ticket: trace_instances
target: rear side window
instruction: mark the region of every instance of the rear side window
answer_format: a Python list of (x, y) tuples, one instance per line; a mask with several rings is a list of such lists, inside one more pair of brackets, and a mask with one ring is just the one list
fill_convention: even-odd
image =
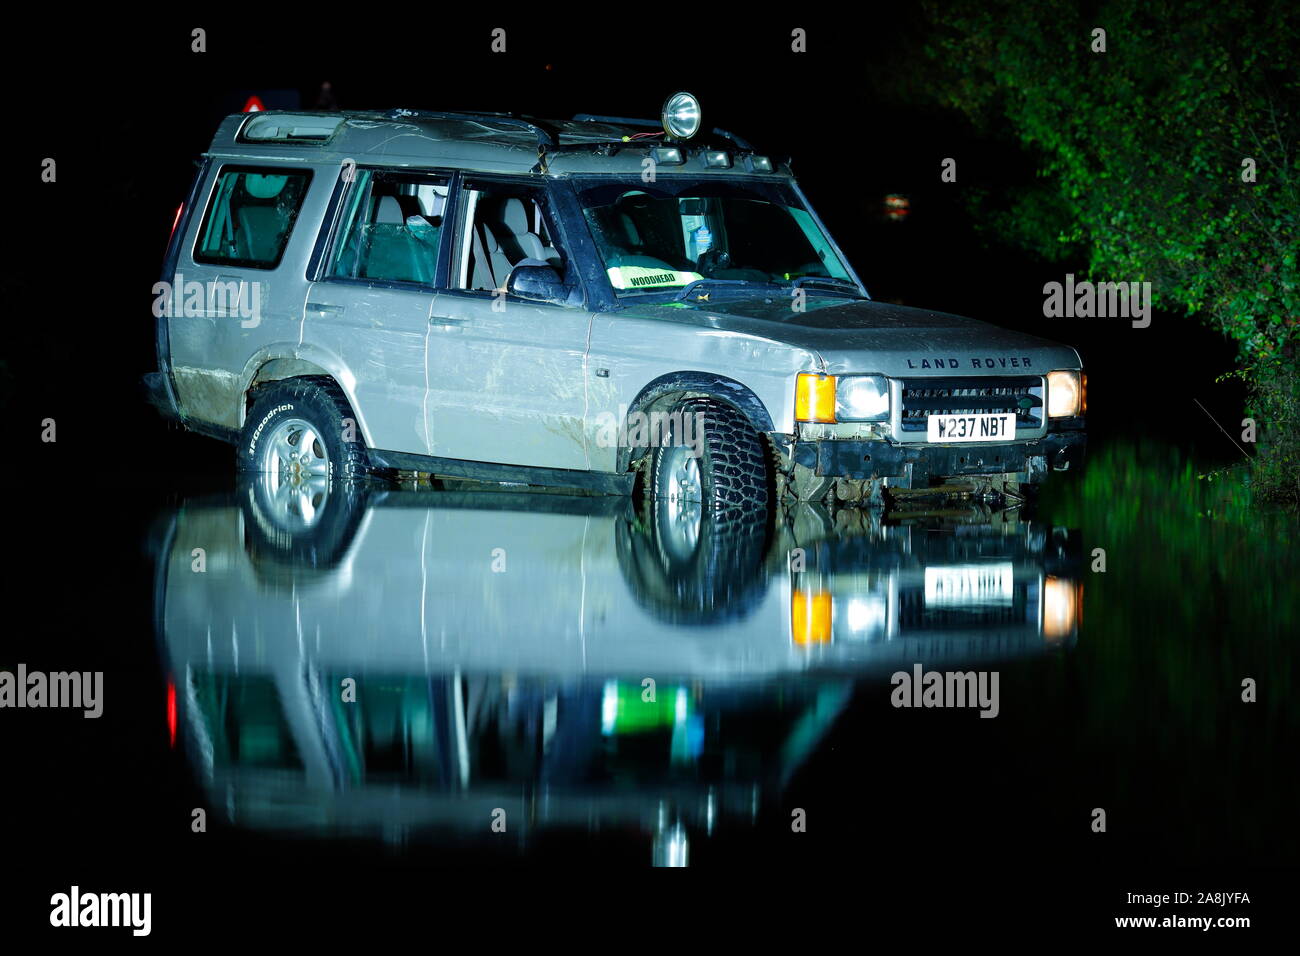
[(275, 268), (280, 262), (307, 189), (311, 174), (308, 170), (284, 170), (226, 166), (220, 173), (202, 224), (193, 257), (198, 262), (266, 269)]

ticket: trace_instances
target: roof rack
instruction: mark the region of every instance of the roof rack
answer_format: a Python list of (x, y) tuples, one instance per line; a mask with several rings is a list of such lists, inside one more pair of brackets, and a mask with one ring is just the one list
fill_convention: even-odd
[[(644, 128), (663, 128), (659, 121), (653, 120), (599, 115), (582, 113), (576, 115), (572, 118), (574, 122), (606, 123), (612, 125), (620, 125)], [(756, 148), (747, 141), (737, 135), (716, 127), (711, 130), (712, 134), (728, 139), (739, 149), (753, 152)]]
[(540, 152), (558, 147), (558, 137), (554, 131), (534, 120), (525, 119), (510, 113), (412, 110), (403, 108), (393, 108), (382, 114), (387, 119), (435, 119), (485, 121), (527, 130), (536, 135)]

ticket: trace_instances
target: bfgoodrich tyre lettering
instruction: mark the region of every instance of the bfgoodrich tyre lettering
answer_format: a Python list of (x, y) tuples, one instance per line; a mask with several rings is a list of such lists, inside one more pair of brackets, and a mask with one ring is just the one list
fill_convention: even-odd
[(304, 376), (267, 384), (259, 389), (245, 424), (237, 457), (240, 470), (266, 474), (274, 473), (277, 479), (298, 481), (361, 478), (370, 472), (369, 456), (362, 442), (345, 440), (346, 422), (354, 415), (340, 387), (330, 377)]
[(294, 408), (292, 404), (286, 404), (270, 410), (265, 415), (253, 431), (247, 452), (250, 457), (255, 456), (256, 452), (256, 444), (267, 422), (279, 412), (284, 411), (290, 411)]

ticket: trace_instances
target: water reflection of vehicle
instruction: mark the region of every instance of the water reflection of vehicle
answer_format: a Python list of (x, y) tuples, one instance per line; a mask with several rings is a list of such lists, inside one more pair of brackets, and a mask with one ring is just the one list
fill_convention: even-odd
[[(213, 799), (238, 825), (388, 835), (488, 836), (493, 809), (505, 809), (510, 834), (540, 827), (628, 825), (654, 835), (657, 859), (681, 861), (687, 833), (754, 818), (819, 742), (851, 696), (854, 677), (920, 663), (971, 661), (1047, 651), (1074, 640), (1077, 609), (1071, 535), (1018, 520), (934, 528), (872, 519), (850, 533), (695, 521), (676, 526), (653, 507), (638, 515), (625, 499), (496, 493), (460, 494), (329, 486), (273, 495), (255, 482), (232, 497), (189, 500), (162, 518), (157, 529), (156, 614), (188, 752)], [(345, 701), (341, 687), (355, 680), (355, 701)]]

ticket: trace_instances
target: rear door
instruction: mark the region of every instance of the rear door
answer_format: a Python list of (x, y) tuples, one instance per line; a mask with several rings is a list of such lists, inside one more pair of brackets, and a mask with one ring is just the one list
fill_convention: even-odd
[(305, 303), (304, 340), (335, 353), (355, 379), (351, 384), (355, 409), (375, 449), (429, 455), (432, 447), (426, 415), (426, 349), (430, 330), (429, 319), (440, 272), (447, 269), (441, 258), (450, 175), (362, 167), (344, 190), (334, 231), (318, 280), (311, 285)]

